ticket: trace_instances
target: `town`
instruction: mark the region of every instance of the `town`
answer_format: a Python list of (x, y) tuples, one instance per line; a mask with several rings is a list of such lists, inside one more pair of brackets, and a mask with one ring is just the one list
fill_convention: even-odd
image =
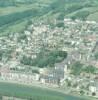
[(64, 91), (64, 90), (69, 93), (75, 93), (81, 95), (86, 95), (91, 96), (98, 97), (98, 50), (97, 52), (98, 46), (98, 23), (94, 21), (88, 21), (74, 20), (66, 18), (63, 20), (58, 20), (54, 19), (52, 22), (48, 23), (47, 21), (37, 22), (31, 22), (31, 25), (28, 26), (24, 31), (25, 32), (17, 33), (10, 33), (6, 36), (4, 36), (0, 37), (0, 81), (9, 82), (14, 82), (33, 85), (31, 84), (38, 84), (47, 86), (51, 88), (55, 88), (55, 87), (59, 88)]

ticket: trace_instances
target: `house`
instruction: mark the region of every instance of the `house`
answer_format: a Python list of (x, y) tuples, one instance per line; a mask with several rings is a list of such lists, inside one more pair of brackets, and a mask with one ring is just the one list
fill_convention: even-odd
[(47, 85), (58, 86), (59, 84), (59, 78), (55, 77), (51, 75), (50, 76), (48, 75), (41, 75), (40, 80), (41, 83)]
[(93, 82), (91, 84), (90, 82), (89, 90), (92, 95), (93, 95), (93, 92), (97, 97), (98, 95), (98, 77), (95, 77)]
[(28, 99), (23, 99), (14, 97), (2, 96), (2, 98), (1, 96), (2, 100), (26, 100)]
[(96, 95), (98, 95), (98, 76), (96, 77), (95, 78), (95, 83), (96, 91)]
[(96, 91), (96, 86), (89, 86), (89, 91), (92, 93), (96, 93), (97, 89)]

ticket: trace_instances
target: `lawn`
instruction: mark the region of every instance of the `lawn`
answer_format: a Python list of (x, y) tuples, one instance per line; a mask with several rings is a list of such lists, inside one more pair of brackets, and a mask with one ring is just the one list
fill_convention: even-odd
[[(29, 100), (91, 100), (89, 99), (85, 99), (73, 96), (63, 94), (63, 93), (53, 91), (49, 89), (41, 88), (32, 86), (31, 88), (31, 86), (21, 85), (17, 84), (5, 83), (0, 82), (0, 95), (11, 96), (22, 98), (27, 98)], [(33, 99), (30, 99), (31, 98)]]

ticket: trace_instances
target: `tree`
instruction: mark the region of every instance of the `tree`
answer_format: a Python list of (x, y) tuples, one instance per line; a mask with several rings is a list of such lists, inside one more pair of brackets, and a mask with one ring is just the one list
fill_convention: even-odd
[(76, 62), (71, 66), (71, 70), (72, 74), (76, 75), (80, 75), (81, 71), (82, 73), (83, 64), (82, 64), (78, 61)]
[(93, 91), (92, 96), (95, 96), (97, 94), (94, 92)]
[(96, 70), (96, 68), (94, 66), (90, 65), (88, 67), (87, 65), (84, 69), (85, 72), (89, 74), (94, 74)]
[(82, 90), (80, 92), (81, 95), (84, 95), (85, 92)]
[(2, 60), (3, 53), (4, 52), (0, 51), (0, 60)]
[(97, 61), (98, 59), (98, 52), (96, 52), (94, 56)]
[(21, 64), (22, 63), (25, 65), (37, 66), (42, 68), (43, 67), (47, 67), (48, 66), (53, 67), (55, 63), (60, 62), (67, 57), (67, 52), (63, 51), (57, 51), (59, 50), (52, 51), (48, 51), (42, 50), (38, 55), (37, 53), (37, 57), (34, 59), (33, 59), (30, 57), (28, 57), (24, 55), (21, 60)]

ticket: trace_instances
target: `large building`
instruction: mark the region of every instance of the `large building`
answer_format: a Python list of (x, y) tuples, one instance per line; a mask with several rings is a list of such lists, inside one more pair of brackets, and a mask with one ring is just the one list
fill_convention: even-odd
[(63, 85), (64, 81), (66, 78), (67, 68), (67, 66), (64, 60), (63, 62), (55, 64), (55, 68), (51, 69), (51, 70), (44, 74), (41, 74), (41, 75), (40, 79), (41, 83), (49, 85), (56, 86)]
[(27, 72), (29, 73), (22, 72), (12, 71), (8, 68), (2, 67), (4, 68), (0, 68), (0, 79), (2, 80), (13, 81), (27, 83), (32, 83), (34, 81), (38, 81), (40, 76), (39, 74), (35, 73), (31, 73)]

